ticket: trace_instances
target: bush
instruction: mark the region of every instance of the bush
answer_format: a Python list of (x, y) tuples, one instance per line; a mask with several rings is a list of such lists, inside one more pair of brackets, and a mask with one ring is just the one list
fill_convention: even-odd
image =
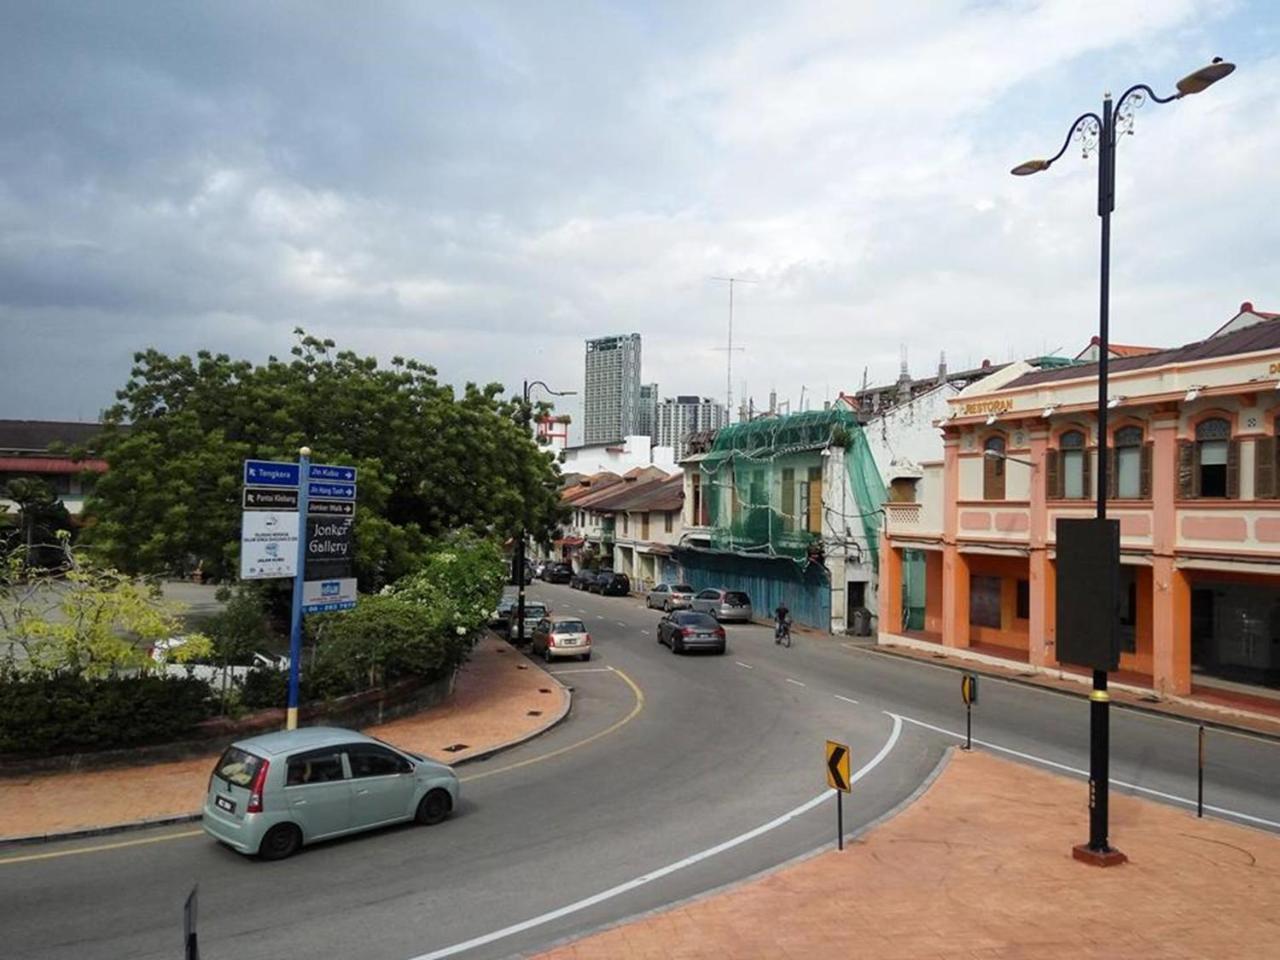
[(218, 664), (252, 665), (254, 653), (269, 649), (272, 645), (266, 610), (259, 594), (250, 587), (242, 586), (232, 593), (228, 591), (224, 608), (201, 622), (202, 632), (212, 640), (212, 649), (207, 661)]
[(289, 671), (260, 666), (248, 671), (239, 685), (239, 701), (241, 706), (249, 710), (284, 707), (287, 701)]
[(217, 704), (204, 680), (146, 675), (93, 679), (70, 675), (21, 677), (0, 677), (0, 752), (33, 756), (132, 747), (181, 739), (192, 733), (199, 722), (213, 715)]
[(315, 618), (316, 653), (313, 664), (303, 664), (308, 695), (314, 698), (336, 696), (381, 686), (409, 677), (434, 678), (460, 664), (469, 649), (469, 638), (458, 636), (450, 618), (442, 617), (439, 610), (390, 596), (363, 597), (354, 610)]

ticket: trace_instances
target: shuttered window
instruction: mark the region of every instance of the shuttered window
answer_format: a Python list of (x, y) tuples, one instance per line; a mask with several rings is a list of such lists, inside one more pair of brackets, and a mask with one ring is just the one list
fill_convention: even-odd
[(1232, 465), (1232, 445), (1229, 422), (1224, 419), (1214, 418), (1203, 421), (1196, 426), (1195, 435), (1196, 470), (1199, 482), (1196, 496), (1220, 498), (1229, 497), (1229, 476), (1233, 466), (1238, 491), (1238, 453)]
[(793, 531), (796, 526), (796, 493), (795, 472), (794, 468), (783, 468), (782, 473), (781, 504), (781, 519), (783, 530), (789, 532)]
[(983, 473), (983, 500), (1005, 500), (1005, 439), (999, 436), (991, 436), (984, 442)]
[(818, 467), (809, 468), (808, 495), (807, 529), (809, 533), (822, 534), (822, 469)]
[(1254, 499), (1274, 499), (1278, 496), (1277, 481), (1277, 437), (1259, 437), (1255, 442), (1254, 451), (1255, 470), (1254, 479)]
[(1085, 480), (1085, 461), (1086, 457), (1084, 433), (1077, 431), (1069, 431), (1061, 436), (1059, 443), (1061, 454), (1060, 470), (1061, 476), (1061, 485), (1060, 496), (1069, 499), (1085, 499), (1089, 494)]
[(1114, 435), (1115, 473), (1116, 471), (1115, 496), (1121, 499), (1137, 499), (1142, 495), (1141, 472), (1143, 441), (1143, 433), (1140, 427), (1132, 426), (1118, 429)]

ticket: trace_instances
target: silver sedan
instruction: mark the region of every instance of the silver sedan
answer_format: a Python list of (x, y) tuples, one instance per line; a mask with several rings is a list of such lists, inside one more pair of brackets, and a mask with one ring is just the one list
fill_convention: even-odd
[(694, 590), (689, 584), (671, 584), (663, 582), (658, 584), (646, 593), (646, 607), (651, 608), (658, 608), (666, 612), (689, 607), (694, 596)]

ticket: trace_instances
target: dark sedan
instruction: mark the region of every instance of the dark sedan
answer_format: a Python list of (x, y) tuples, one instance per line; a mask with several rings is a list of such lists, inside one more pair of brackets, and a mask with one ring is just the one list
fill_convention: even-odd
[(629, 596), (631, 589), (630, 579), (624, 574), (616, 573), (609, 575), (603, 575), (599, 578), (599, 592), (605, 596)]
[(557, 584), (569, 584), (573, 576), (572, 568), (567, 564), (561, 563), (557, 563), (549, 566), (544, 573), (544, 578), (548, 583)]
[(678, 610), (665, 615), (659, 622), (657, 632), (658, 643), (669, 645), (674, 655), (696, 649), (712, 649), (719, 654), (725, 654), (727, 647), (726, 631), (713, 617), (707, 614), (684, 610)]

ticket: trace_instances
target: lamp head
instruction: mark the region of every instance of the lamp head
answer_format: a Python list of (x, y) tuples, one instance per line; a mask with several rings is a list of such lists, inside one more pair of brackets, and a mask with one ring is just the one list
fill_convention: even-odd
[(987, 417), (986, 421), (986, 425), (990, 426), (995, 424), (999, 418), (994, 414), (992, 414)]
[(1197, 386), (1192, 386), (1187, 391), (1184, 400), (1186, 402), (1191, 402), (1198, 398), (1201, 389)]
[(1113, 409), (1118, 407), (1125, 398), (1121, 396), (1112, 396), (1107, 403), (1107, 409)]
[(1202, 92), (1214, 83), (1231, 74), (1235, 69), (1235, 65), (1224, 61), (1219, 57), (1215, 57), (1211, 63), (1186, 76), (1177, 82), (1176, 87), (1180, 95), (1184, 96)]
[(1051, 162), (1043, 159), (1036, 159), (1027, 161), (1016, 166), (1010, 171), (1012, 175), (1019, 176), (1026, 176), (1040, 172), (1049, 168)]

